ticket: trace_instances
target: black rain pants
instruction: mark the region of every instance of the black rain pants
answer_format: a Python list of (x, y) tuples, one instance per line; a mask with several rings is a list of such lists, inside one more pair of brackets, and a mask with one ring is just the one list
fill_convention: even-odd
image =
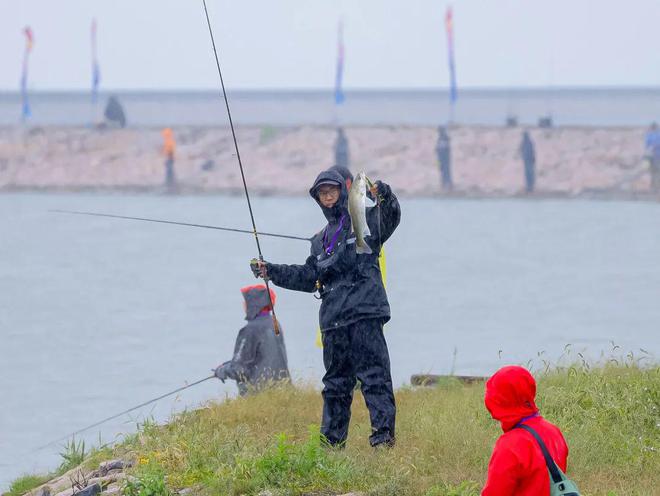
[(353, 395), (357, 378), (361, 383), (361, 390), (370, 415), (372, 431), (369, 442), (374, 446), (384, 443), (388, 445), (394, 444), (395, 434), (395, 418), (396, 410), (390, 368), (389, 354), (383, 332), (382, 319), (364, 319), (350, 325), (323, 332), (323, 356), (326, 373), (323, 379), (324, 387), (322, 394), (324, 402), (321, 432), (331, 445), (343, 445), (347, 439)]

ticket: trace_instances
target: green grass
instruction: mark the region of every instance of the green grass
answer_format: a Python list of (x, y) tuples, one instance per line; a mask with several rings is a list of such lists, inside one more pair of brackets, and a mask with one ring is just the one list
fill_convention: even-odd
[(10, 486), (9, 491), (3, 494), (3, 496), (19, 496), (43, 484), (49, 480), (51, 476), (45, 475), (41, 476), (37, 475), (24, 475), (13, 481)]
[[(483, 405), (483, 385), (464, 386), (449, 381), (437, 388), (401, 389), (397, 392), (397, 446), (393, 449), (373, 450), (367, 442), (370, 429), (367, 412), (360, 394), (356, 392), (348, 446), (340, 451), (324, 447), (317, 432), (322, 400), (318, 391), (308, 387), (284, 387), (251, 397), (234, 399), (176, 416), (168, 425), (159, 426), (151, 422), (142, 426), (139, 432), (114, 448), (113, 456), (130, 455), (138, 461), (132, 470), (139, 483), (126, 489), (129, 496), (168, 496), (170, 491), (193, 486), (195, 494), (255, 495), (268, 488), (274, 495), (335, 495), (358, 490), (372, 495), (477, 496), (484, 480), (493, 443), (500, 434), (499, 425), (489, 417)], [(544, 416), (561, 427), (570, 447), (568, 472), (586, 496), (656, 495), (660, 482), (660, 366), (640, 367), (631, 361), (626, 364), (609, 364), (591, 368), (586, 365), (557, 369), (538, 375), (538, 404)]]

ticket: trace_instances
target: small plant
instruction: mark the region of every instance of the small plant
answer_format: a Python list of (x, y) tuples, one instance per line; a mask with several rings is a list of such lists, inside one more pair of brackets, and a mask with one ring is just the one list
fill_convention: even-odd
[(453, 485), (442, 483), (431, 488), (425, 493), (425, 496), (478, 496), (480, 487), (476, 482), (470, 481), (466, 481), (457, 485)]
[(169, 490), (166, 484), (164, 471), (161, 467), (154, 463), (150, 463), (143, 468), (136, 480), (126, 480), (121, 493), (125, 496), (172, 496), (173, 493)]
[(65, 444), (60, 454), (62, 461), (57, 472), (61, 474), (81, 464), (84, 460), (86, 456), (86, 449), (84, 441), (76, 442), (75, 438), (73, 438)]
[(261, 489), (268, 488), (302, 489), (311, 491), (342, 487), (347, 488), (347, 481), (352, 478), (354, 470), (350, 463), (342, 456), (326, 445), (322, 439), (317, 426), (310, 426), (309, 431), (309, 436), (307, 441), (303, 443), (292, 443), (285, 434), (278, 434), (276, 445), (261, 456), (248, 462), (241, 470), (241, 475), (246, 476), (254, 486)]
[(87, 487), (89, 480), (81, 469), (77, 469), (73, 474), (68, 477), (71, 483), (72, 492), (75, 493), (84, 489)]
[(9, 487), (9, 491), (3, 494), (3, 496), (20, 496), (37, 487), (47, 482), (52, 477), (49, 475), (25, 475), (13, 481)]

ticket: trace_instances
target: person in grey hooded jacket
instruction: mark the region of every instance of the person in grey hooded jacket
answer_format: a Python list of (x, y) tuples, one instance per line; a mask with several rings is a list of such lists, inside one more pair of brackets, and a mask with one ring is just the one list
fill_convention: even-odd
[[(214, 372), (216, 377), (221, 380), (231, 379), (236, 381), (240, 395), (261, 390), (265, 387), (283, 381), (289, 381), (290, 377), (284, 340), (280, 325), (280, 333), (275, 335), (270, 304), (265, 285), (259, 284), (242, 288), (241, 292), (244, 298), (247, 325), (240, 330), (235, 343), (233, 358), (217, 367)], [(271, 299), (274, 305), (276, 297), (274, 292), (271, 288)]]

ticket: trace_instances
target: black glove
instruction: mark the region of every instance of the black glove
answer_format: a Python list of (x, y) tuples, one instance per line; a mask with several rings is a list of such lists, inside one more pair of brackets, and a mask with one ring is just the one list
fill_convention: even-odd
[(228, 378), (227, 371), (227, 367), (228, 363), (226, 362), (217, 367), (214, 371), (214, 375), (224, 383), (227, 378)]
[(378, 179), (375, 183), (378, 189), (378, 195), (382, 197), (387, 197), (391, 194), (391, 190), (390, 186), (385, 183), (379, 180)]

